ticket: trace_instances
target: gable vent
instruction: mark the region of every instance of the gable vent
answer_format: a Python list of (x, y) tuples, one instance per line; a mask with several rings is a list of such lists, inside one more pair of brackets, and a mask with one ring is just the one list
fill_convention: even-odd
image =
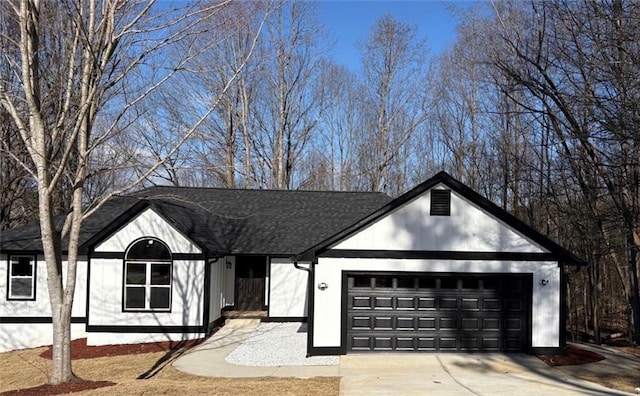
[(430, 216), (450, 216), (451, 190), (443, 190), (435, 189), (431, 190), (430, 211)]

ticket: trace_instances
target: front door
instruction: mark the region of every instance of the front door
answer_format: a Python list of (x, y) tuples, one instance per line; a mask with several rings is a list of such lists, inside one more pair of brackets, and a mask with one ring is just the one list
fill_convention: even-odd
[(266, 256), (236, 256), (236, 279), (235, 286), (236, 294), (235, 299), (236, 305), (235, 309), (241, 311), (246, 311), (263, 310), (265, 305), (265, 299)]

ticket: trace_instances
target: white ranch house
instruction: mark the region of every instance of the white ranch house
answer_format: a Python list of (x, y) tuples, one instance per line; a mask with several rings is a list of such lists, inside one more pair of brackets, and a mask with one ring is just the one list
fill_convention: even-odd
[[(379, 193), (153, 187), (129, 196), (115, 197), (85, 222), (72, 321), (72, 338), (86, 338), (89, 346), (201, 338), (222, 320), (224, 310), (265, 311), (267, 321), (308, 321), (308, 355), (346, 354), (352, 351), (515, 351), (531, 353), (559, 353), (565, 348), (564, 268), (583, 264), (578, 258), (443, 172), (395, 199)], [(38, 224), (3, 231), (0, 240), (0, 352), (51, 344), (51, 319)]]

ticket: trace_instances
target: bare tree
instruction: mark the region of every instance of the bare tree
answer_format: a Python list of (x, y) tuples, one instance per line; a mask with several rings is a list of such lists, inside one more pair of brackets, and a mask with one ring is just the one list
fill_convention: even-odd
[(326, 59), (321, 62), (318, 90), (315, 95), (321, 95), (326, 106), (325, 110), (319, 115), (318, 131), (308, 149), (309, 153), (305, 155), (302, 164), (305, 174), (300, 188), (340, 190), (352, 190), (357, 188), (357, 141), (356, 132), (360, 126), (361, 108), (360, 97), (361, 83), (356, 74), (330, 60)]
[[(229, 86), (222, 97), (219, 105), (197, 130), (173, 165), (171, 170), (163, 169), (163, 176), (173, 174), (171, 183), (234, 187), (238, 183), (248, 186), (254, 185), (252, 154), (254, 127), (252, 119), (255, 86), (260, 80), (254, 76), (260, 72), (264, 40), (254, 43), (257, 31), (261, 29), (264, 14), (272, 5), (266, 2), (231, 3), (222, 11), (201, 22), (210, 31), (205, 35), (201, 35), (187, 45), (198, 49), (199, 55), (190, 60), (185, 66), (186, 72), (164, 89), (166, 95), (159, 97), (155, 105), (168, 115), (174, 125), (173, 131), (178, 131), (184, 126), (191, 125), (201, 111), (199, 104), (205, 106), (215, 100), (223, 87)], [(249, 64), (245, 61), (249, 52), (253, 52), (253, 59)], [(177, 103), (174, 99), (176, 95), (184, 99)], [(160, 149), (161, 141), (153, 144)], [(193, 179), (194, 174), (199, 175), (197, 180)]]
[(396, 193), (404, 189), (404, 182), (397, 177), (404, 178), (403, 172), (397, 172), (395, 178), (391, 175), (394, 170), (400, 170), (406, 158), (401, 158), (402, 148), (418, 128), (422, 126), (427, 117), (429, 85), (426, 59), (428, 52), (425, 41), (418, 38), (416, 28), (396, 19), (388, 13), (376, 21), (372, 27), (369, 36), (359, 45), (362, 56), (363, 90), (361, 99), (363, 107), (362, 123), (359, 133), (360, 158), (359, 165), (365, 176), (367, 189), (375, 191), (389, 191), (394, 188)]
[(285, 189), (294, 187), (294, 172), (299, 161), (316, 128), (319, 115), (326, 105), (321, 101), (322, 97), (316, 95), (322, 48), (320, 38), (326, 38), (324, 27), (318, 23), (314, 3), (300, 1), (284, 2), (269, 21), (265, 37), (265, 58), (261, 59), (262, 72), (256, 75), (263, 82), (256, 93), (257, 106), (254, 113), (257, 128), (254, 132), (254, 151), (258, 162), (256, 167), (270, 173), (261, 177), (270, 188)]
[(0, 139), (1, 143), (0, 150), (0, 184), (2, 188), (0, 195), (0, 230), (25, 224), (36, 219), (37, 202), (35, 185), (23, 163), (28, 160), (28, 154), (21, 140), (17, 129), (11, 121), (9, 114), (2, 108), (0, 112)]
[[(203, 17), (220, 9), (225, 3), (213, 3), (197, 8), (172, 9), (155, 8), (153, 1), (86, 0), (82, 1), (41, 2), (37, 0), (15, 0), (9, 2), (4, 18), (13, 18), (18, 22), (20, 34), (16, 37), (3, 28), (1, 35), (8, 48), (2, 53), (11, 70), (0, 69), (0, 103), (10, 115), (29, 154), (28, 170), (37, 182), (38, 208), (53, 326), (53, 360), (51, 384), (75, 380), (71, 366), (70, 343), (70, 323), (75, 285), (80, 231), (84, 219), (96, 210), (107, 197), (88, 208), (85, 201), (85, 190), (95, 152), (120, 133), (128, 131), (138, 117), (134, 111), (139, 104), (178, 72), (193, 54), (185, 53), (180, 57), (160, 60), (160, 53), (170, 45), (197, 36), (198, 21)], [(182, 137), (134, 183), (151, 174), (185, 142), (218, 103), (214, 100), (190, 128), (184, 128)], [(57, 211), (54, 203), (61, 184), (69, 189), (69, 201)], [(47, 88), (56, 84), (60, 87), (58, 96), (46, 96)], [(63, 240), (66, 245), (67, 266), (64, 274), (62, 263)], [(55, 216), (59, 213), (63, 215), (61, 228)], [(55, 108), (56, 112), (48, 113), (47, 106)], [(110, 192), (115, 194), (131, 186)], [(18, 58), (9, 58), (12, 54), (19, 54)]]
[[(635, 328), (635, 341), (640, 343), (640, 298), (638, 294), (638, 250), (640, 243), (640, 191), (639, 186), (640, 160), (639, 107), (640, 91), (635, 83), (640, 75), (638, 67), (639, 46), (638, 39), (640, 9), (637, 4), (615, 1), (610, 4), (596, 2), (576, 3), (557, 1), (531, 5), (531, 12), (523, 14), (528, 23), (534, 22), (530, 31), (515, 26), (522, 14), (498, 14), (502, 21), (500, 36), (511, 54), (495, 54), (491, 61), (506, 76), (538, 100), (541, 106), (538, 111), (547, 117), (560, 149), (588, 209), (595, 220), (604, 244), (611, 247), (616, 246), (616, 232), (608, 229), (606, 215), (608, 210), (615, 210), (617, 217), (614, 221), (623, 232), (623, 247), (628, 265), (626, 288)], [(592, 274), (593, 293), (598, 290), (596, 274)], [(525, 37), (520, 32), (533, 33)]]

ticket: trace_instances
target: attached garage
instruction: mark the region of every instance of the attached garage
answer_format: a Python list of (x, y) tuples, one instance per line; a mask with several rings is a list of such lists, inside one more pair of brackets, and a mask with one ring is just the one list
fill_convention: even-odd
[(347, 276), (348, 291), (347, 308), (347, 351), (424, 351), (519, 352), (527, 349), (531, 277), (526, 275), (458, 275), (418, 274), (408, 277), (406, 273), (387, 274), (361, 273)]
[(308, 351), (310, 355), (383, 352), (497, 352), (558, 353), (565, 348), (564, 303), (564, 272), (567, 265), (579, 266), (584, 264), (569, 252), (445, 173), (441, 172), (352, 226), (297, 256), (295, 260), (311, 262), (309, 282), (309, 316)]

